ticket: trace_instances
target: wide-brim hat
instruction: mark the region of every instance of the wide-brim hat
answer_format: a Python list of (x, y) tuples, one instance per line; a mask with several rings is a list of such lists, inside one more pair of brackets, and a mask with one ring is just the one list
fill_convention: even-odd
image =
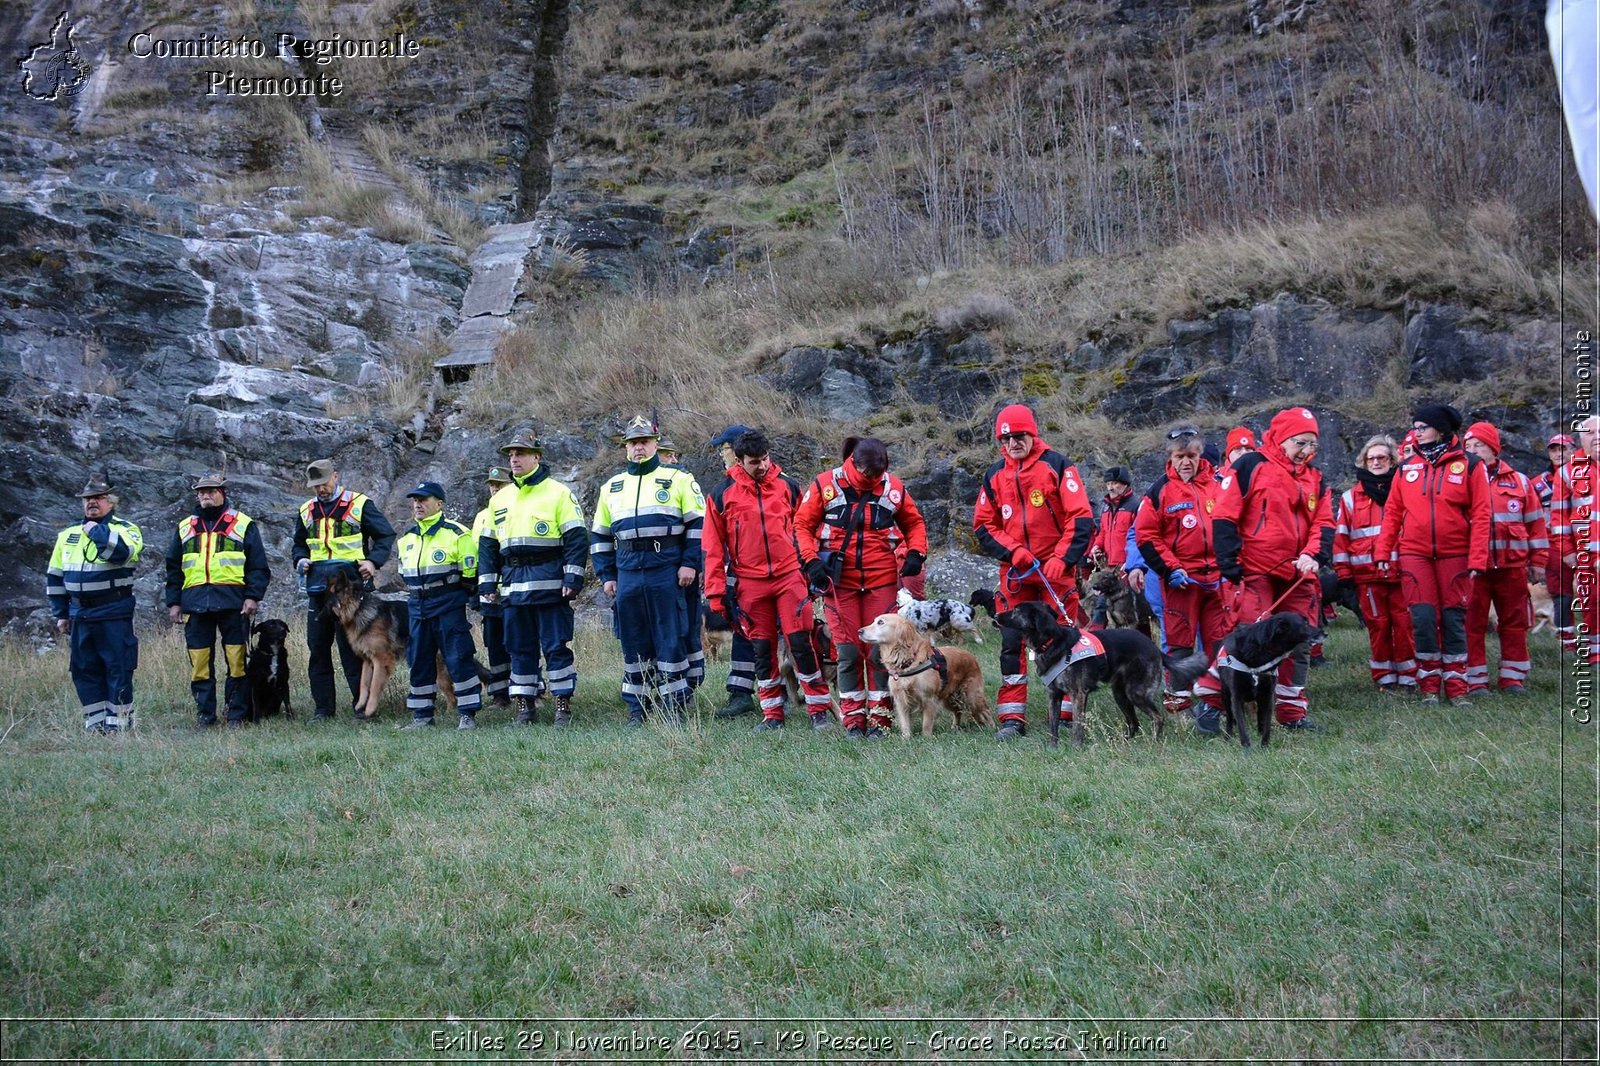
[(315, 460), (306, 467), (306, 487), (315, 488), (325, 483), (335, 475), (336, 467), (332, 458)]
[(635, 440), (650, 439), (659, 440), (661, 435), (655, 422), (645, 415), (641, 414), (630, 419), (620, 436), (620, 440), (624, 442)]
[(510, 440), (499, 449), (501, 453), (508, 453), (513, 450), (523, 450), (542, 454), (542, 442), (534, 432), (524, 430), (514, 433)]
[(510, 483), (513, 479), (513, 475), (507, 467), (493, 466), (488, 469), (486, 476), (486, 480), (492, 483)]
[(91, 475), (82, 490), (78, 493), (79, 497), (85, 499), (93, 497), (107, 495), (112, 492), (112, 487), (109, 482), (108, 477), (104, 474)]
[(200, 475), (192, 486), (192, 490), (197, 491), (203, 489), (225, 489), (227, 485), (226, 475), (208, 472)]
[(678, 453), (679, 449), (675, 443), (669, 438), (662, 435), (659, 439), (659, 451), (666, 452)]

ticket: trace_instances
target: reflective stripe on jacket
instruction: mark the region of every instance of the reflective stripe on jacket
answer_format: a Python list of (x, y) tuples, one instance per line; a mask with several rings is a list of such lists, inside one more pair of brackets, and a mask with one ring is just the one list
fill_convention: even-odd
[(973, 527), (981, 551), (1007, 564), (1016, 548), (1023, 547), (1042, 561), (1053, 556), (1075, 567), (1088, 551), (1094, 528), (1093, 514), (1081, 475), (1067, 459), (1035, 437), (1032, 451), (1019, 462), (1006, 457), (991, 466), (984, 476), (974, 510)]
[(1536, 489), (1527, 477), (1501, 460), (1495, 470), (1488, 475), (1492, 522), (1489, 547), (1490, 568), (1534, 567), (1543, 570), (1550, 545), (1544, 512)]
[(1489, 565), (1489, 537), (1492, 518), (1491, 501), (1484, 464), (1455, 445), (1450, 446), (1432, 464), (1419, 454), (1406, 462), (1396, 474), (1385, 509), (1383, 530), (1376, 552), (1381, 557), (1393, 552), (1435, 559), (1466, 556), (1468, 570), (1486, 570)]
[(563, 587), (577, 592), (583, 588), (589, 546), (583, 514), (569, 486), (550, 477), (542, 464), (528, 474), (500, 488), (489, 501), (490, 522), (487, 531), (480, 533), (478, 545), (478, 586), (480, 595), (498, 591), (505, 606), (526, 606), (561, 602)]
[[(1339, 578), (1368, 583), (1379, 582), (1397, 583), (1400, 575), (1392, 571), (1388, 579), (1382, 578), (1377, 570), (1375, 554), (1377, 542), (1382, 530), (1384, 508), (1371, 498), (1360, 484), (1344, 492), (1340, 498), (1333, 545), (1333, 565)], [(1398, 558), (1392, 555), (1387, 560), (1392, 564)]]
[(843, 554), (839, 579), (847, 588), (866, 589), (894, 586), (900, 578), (896, 547), (903, 540), (907, 550), (927, 554), (926, 525), (916, 505), (899, 478), (887, 472), (866, 487), (858, 487), (858, 481), (864, 481), (851, 458), (840, 466), (817, 476), (807, 488), (796, 511), (793, 524), (802, 562), (817, 558), (825, 551)]
[(310, 560), (314, 563), (331, 560), (359, 563), (365, 557), (361, 515), (371, 500), (363, 494), (346, 489), (341, 491), (335, 499), (326, 504), (314, 498), (300, 505), (299, 515)]
[(661, 465), (655, 456), (640, 463), (631, 462), (601, 486), (591, 529), (590, 548), (596, 573), (602, 581), (615, 580), (618, 571), (687, 567), (698, 570), (702, 567), (701, 535), (705, 504), (701, 488), (691, 474), (680, 469)]
[(82, 522), (62, 529), (58, 534), (47, 570), (46, 593), (54, 617), (92, 620), (131, 617), (133, 609), (132, 589), (135, 568), (144, 545), (140, 528), (113, 513), (95, 523), (88, 533)]
[(1218, 486), (1209, 463), (1201, 458), (1193, 479), (1185, 483), (1169, 465), (1167, 472), (1154, 482), (1141, 502), (1135, 522), (1136, 540), (1141, 556), (1149, 567), (1166, 580), (1175, 569), (1183, 569), (1190, 578), (1210, 583), (1218, 576), (1212, 524)]
[(261, 600), (266, 594), (270, 580), (270, 570), (259, 525), (246, 515), (229, 507), (211, 522), (200, 515), (190, 515), (178, 524), (168, 548), (166, 567), (165, 603), (192, 613), (240, 610), (246, 599)]

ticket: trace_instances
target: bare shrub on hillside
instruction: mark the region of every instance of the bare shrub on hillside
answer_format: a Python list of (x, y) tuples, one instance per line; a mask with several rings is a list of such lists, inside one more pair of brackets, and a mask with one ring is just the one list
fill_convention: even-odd
[[(1561, 120), (1546, 59), (1514, 53), (1508, 31), (1484, 4), (1460, 9), (1360, 0), (1331, 8), (1312, 31), (1194, 52), (1175, 34), (1166, 73), (1165, 106), (1151, 104), (1152, 88), (1134, 83), (1129, 63), (1113, 55), (1068, 66), (1044, 81), (1021, 71), (983, 90), (926, 99), (915, 124), (880, 122), (866, 138), (859, 166), (836, 169), (845, 237), (906, 272), (977, 267), (987, 262), (1027, 266), (1158, 247), (1198, 232), (1414, 204), (1449, 214), (1486, 200), (1502, 203), (1554, 254), (1557, 215), (1590, 224), (1575, 180), (1562, 189), (1550, 176), (1573, 170), (1559, 135)], [(1352, 53), (1355, 59), (1330, 63), (1334, 53)]]
[(935, 324), (947, 332), (958, 333), (967, 333), (985, 330), (1009, 324), (1017, 319), (1017, 309), (1005, 297), (986, 292), (974, 292), (959, 303), (939, 308), (934, 315)]
[(878, 308), (899, 296), (899, 288), (870, 262), (837, 248), (793, 258), (783, 271), (749, 271), (704, 286), (669, 277), (637, 292), (547, 306), (500, 342), (494, 373), (474, 382), (466, 397), (469, 413), (494, 423), (519, 410), (568, 422), (606, 416), (647, 401), (683, 413), (673, 424), (710, 435), (722, 426), (758, 413), (771, 431), (800, 432), (816, 426), (756, 377), (784, 347), (773, 339), (792, 329), (799, 343), (812, 343), (822, 325), (859, 308)]

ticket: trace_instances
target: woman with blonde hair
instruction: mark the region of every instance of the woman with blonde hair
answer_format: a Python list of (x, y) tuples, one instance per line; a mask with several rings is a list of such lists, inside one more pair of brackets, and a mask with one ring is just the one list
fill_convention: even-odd
[(1398, 466), (1398, 446), (1391, 436), (1380, 434), (1369, 438), (1357, 457), (1357, 484), (1342, 494), (1338, 503), (1332, 561), (1342, 587), (1353, 587), (1370, 645), (1369, 670), (1380, 692), (1391, 696), (1415, 691), (1417, 683), (1414, 642), (1409, 608), (1402, 594), (1395, 556), (1389, 558), (1390, 573), (1381, 573), (1374, 555), (1382, 527), (1384, 511)]

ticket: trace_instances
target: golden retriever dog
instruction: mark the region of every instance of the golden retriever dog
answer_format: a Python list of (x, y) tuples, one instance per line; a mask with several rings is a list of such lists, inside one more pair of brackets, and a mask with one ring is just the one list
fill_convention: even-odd
[(910, 621), (896, 614), (883, 614), (858, 632), (861, 639), (873, 644), (889, 674), (889, 687), (901, 738), (912, 737), (912, 715), (920, 711), (923, 736), (932, 736), (938, 708), (942, 705), (950, 711), (957, 729), (962, 727), (964, 713), (972, 722), (991, 727), (994, 719), (986, 697), (982, 672), (975, 655), (963, 649), (949, 646), (937, 648)]

